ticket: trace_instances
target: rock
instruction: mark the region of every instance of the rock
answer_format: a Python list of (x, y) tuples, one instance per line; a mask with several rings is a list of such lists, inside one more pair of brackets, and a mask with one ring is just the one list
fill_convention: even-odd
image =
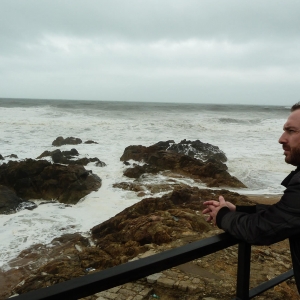
[(130, 178), (139, 178), (142, 174), (146, 173), (150, 173), (154, 174), (158, 173), (161, 169), (155, 166), (152, 166), (148, 164), (145, 164), (142, 166), (137, 165), (124, 171), (124, 175)]
[(79, 155), (78, 151), (74, 148), (73, 148), (69, 151), (62, 151), (62, 153), (65, 157), (70, 158), (75, 157), (73, 156), (77, 156)]
[(35, 159), (40, 159), (48, 156), (52, 156), (51, 155), (52, 152), (47, 150), (45, 151)]
[(60, 146), (64, 144), (64, 138), (61, 136), (60, 136), (56, 138), (52, 143), (53, 146)]
[(172, 183), (152, 184), (143, 184), (139, 182), (122, 182), (113, 184), (114, 189), (115, 188), (120, 188), (126, 190), (137, 192), (137, 193), (144, 192), (153, 194), (158, 193), (164, 192), (171, 191), (175, 188), (179, 188), (188, 187), (187, 185), (179, 183)]
[(157, 273), (147, 276), (147, 282), (150, 283), (154, 283), (161, 277), (162, 273)]
[(82, 140), (78, 138), (70, 137), (69, 137), (65, 139), (61, 136), (59, 137), (57, 137), (52, 143), (53, 146), (58, 146), (70, 144), (68, 145), (74, 145), (81, 144), (82, 142)]
[[(226, 200), (236, 204), (241, 202), (247, 204), (248, 198), (244, 196), (224, 190), (218, 191), (187, 187), (189, 188), (179, 188), (168, 194), (161, 197), (153, 198), (146, 198), (132, 206), (127, 208), (112, 218), (96, 226), (91, 229), (92, 234), (95, 239), (99, 239), (103, 238), (120, 243), (124, 243), (130, 240), (137, 242), (141, 245), (153, 243), (158, 244), (166, 243), (176, 239), (188, 228), (193, 231), (200, 232), (209, 230), (210, 226), (204, 219), (202, 215), (198, 215), (195, 211), (202, 211), (204, 207), (202, 203), (207, 199), (216, 198), (216, 194), (223, 195)], [(102, 244), (97, 244), (102, 247)]]
[(51, 156), (52, 159), (54, 163), (67, 164), (71, 164), (84, 165), (84, 166), (91, 162), (95, 162), (97, 166), (102, 167), (107, 165), (96, 157), (94, 158), (82, 158), (75, 160), (74, 157), (79, 155), (78, 151), (74, 148), (69, 151), (62, 151), (58, 149), (55, 150), (51, 152), (49, 151), (45, 151), (39, 156), (36, 158), (38, 159), (49, 156)]
[(173, 288), (173, 287), (175, 283), (175, 281), (171, 279), (167, 278), (165, 278), (159, 277), (157, 281), (158, 285), (160, 285), (167, 288)]
[(199, 140), (194, 141), (190, 141), (182, 140), (179, 144), (175, 144), (170, 145), (167, 150), (172, 151), (186, 155), (191, 156), (189, 157), (195, 158), (203, 162), (209, 163), (209, 162), (215, 165), (222, 170), (227, 170), (227, 166), (223, 163), (227, 161), (225, 153), (219, 149), (219, 147), (212, 145), (208, 143), (204, 143)]
[(11, 154), (7, 156), (4, 157), (12, 158), (16, 158), (17, 160), (18, 156), (15, 154)]
[(23, 200), (25, 199), (20, 198), (16, 195), (14, 191), (13, 191), (7, 187), (2, 185), (0, 185), (0, 214), (9, 214), (14, 213), (19, 209), (26, 208), (26, 205), (33, 208), (34, 204), (31, 202)]
[(98, 143), (92, 140), (89, 140), (83, 143), (87, 144), (98, 144)]
[[(85, 275), (89, 272), (99, 271), (144, 256), (140, 254), (153, 249), (151, 254), (174, 248), (193, 241), (219, 233), (212, 225), (205, 222), (202, 214), (197, 213), (203, 209), (203, 201), (216, 197), (221, 194), (234, 204), (250, 204), (247, 197), (224, 190), (201, 190), (197, 188), (186, 187), (177, 189), (167, 195), (155, 198), (147, 198), (129, 207), (109, 220), (92, 228), (92, 235), (88, 238), (84, 237), (79, 234), (65, 235), (52, 241), (51, 245), (37, 245), (22, 252), (14, 262), (14, 266), (23, 259), (28, 267), (18, 268), (18, 282), (23, 282), (11, 290), (11, 294), (21, 293), (55, 284), (76, 277)], [(132, 297), (134, 290), (143, 299), (153, 290), (153, 297), (166, 297), (166, 299), (232, 299), (235, 294), (237, 258), (231, 254), (238, 252), (238, 245), (231, 247), (198, 259), (187, 264), (189, 268), (182, 272), (180, 266), (171, 269), (162, 271), (160, 275), (152, 279), (153, 284), (146, 281), (154, 275), (149, 276), (145, 279), (119, 286), (97, 294), (91, 298), (108, 296), (115, 299), (123, 299), (125, 295)], [(281, 261), (290, 260), (287, 240), (271, 246), (252, 246), (253, 254), (251, 260), (251, 282), (254, 286), (266, 280), (266, 274), (278, 270), (278, 257), (283, 254)], [(264, 293), (266, 299), (298, 299), (295, 284), (289, 280), (288, 284), (281, 285)], [(261, 249), (269, 249), (274, 256), (267, 261), (263, 269), (256, 256), (266, 252)], [(163, 230), (172, 239), (168, 242), (160, 242), (154, 235), (160, 236)], [(146, 236), (152, 243), (143, 245)], [(283, 272), (287, 271), (285, 266), (279, 265)], [(4, 274), (3, 279), (7, 281), (8, 277)], [(205, 272), (212, 274), (209, 278)], [(198, 269), (203, 271), (200, 276)], [(174, 215), (178, 220), (174, 221)]]
[(90, 171), (87, 171), (83, 166), (77, 165), (71, 165), (67, 166), (63, 165), (53, 164), (45, 160), (36, 161), (28, 158), (27, 160), (19, 162), (11, 161), (0, 166), (0, 183), (14, 190), (18, 196), (27, 199), (56, 199), (60, 202), (66, 203), (75, 204), (82, 198), (91, 192), (99, 189), (101, 185), (101, 179)]
[(182, 154), (187, 155), (191, 157), (196, 158), (204, 162), (209, 160), (212, 161), (217, 162), (219, 161), (223, 163), (227, 161), (227, 158), (224, 152), (219, 149), (219, 147), (212, 145), (208, 143), (204, 143), (199, 140), (192, 141), (188, 141), (185, 139), (180, 142), (181, 143), (176, 144), (173, 140), (161, 141), (153, 145), (159, 147), (159, 150), (167, 150)]
[[(199, 141), (192, 142), (183, 140), (179, 145), (174, 144), (169, 147), (167, 147), (168, 142), (160, 142), (151, 146), (147, 147), (139, 145), (126, 147), (120, 159), (122, 161), (126, 161), (132, 159), (141, 162), (145, 162), (145, 166), (135, 166), (124, 171), (124, 175), (131, 178), (138, 178), (145, 173), (156, 173), (160, 171), (167, 170), (196, 179), (199, 179), (205, 183), (210, 187), (228, 186), (233, 187), (245, 187), (245, 185), (236, 178), (227, 172), (227, 167), (221, 160), (226, 160), (226, 156), (216, 147), (208, 144), (204, 144)], [(194, 157), (200, 157), (199, 150), (204, 148), (202, 158), (205, 156), (206, 162)], [(190, 155), (183, 154), (178, 151), (188, 152)], [(187, 149), (192, 149), (189, 153)]]
[(144, 158), (144, 152), (149, 153), (156, 152), (162, 150), (166, 150), (186, 155), (191, 157), (196, 158), (202, 161), (206, 161), (208, 160), (226, 162), (227, 158), (223, 151), (220, 150), (219, 147), (207, 143), (203, 143), (199, 140), (192, 141), (188, 141), (184, 139), (180, 143), (176, 144), (173, 140), (161, 141), (149, 147), (140, 146), (130, 146), (126, 148), (120, 160), (125, 161), (131, 159), (135, 160), (140, 161)]
[(68, 160), (58, 148), (57, 150), (56, 150), (51, 153), (51, 157), (54, 163), (60, 163), (65, 164), (63, 163), (67, 164), (67, 160)]
[(0, 160), (5, 160), (5, 158), (16, 158), (17, 160), (18, 156), (15, 154), (11, 154), (4, 157), (0, 154)]
[(107, 165), (103, 162), (99, 160), (97, 161), (96, 161), (95, 165), (99, 167), (103, 167)]

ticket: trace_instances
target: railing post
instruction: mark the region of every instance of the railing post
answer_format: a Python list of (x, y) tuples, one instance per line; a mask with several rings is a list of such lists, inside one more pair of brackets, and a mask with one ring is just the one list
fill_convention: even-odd
[(246, 300), (250, 299), (249, 296), (249, 291), (250, 271), (251, 249), (251, 245), (245, 242), (240, 242), (238, 248), (238, 264), (237, 275), (236, 296), (235, 300)]

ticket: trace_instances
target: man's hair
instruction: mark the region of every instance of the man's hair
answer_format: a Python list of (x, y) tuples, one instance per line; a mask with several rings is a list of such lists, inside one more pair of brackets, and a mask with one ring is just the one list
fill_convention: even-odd
[(291, 112), (295, 111), (296, 110), (300, 109), (300, 101), (298, 102), (291, 107)]

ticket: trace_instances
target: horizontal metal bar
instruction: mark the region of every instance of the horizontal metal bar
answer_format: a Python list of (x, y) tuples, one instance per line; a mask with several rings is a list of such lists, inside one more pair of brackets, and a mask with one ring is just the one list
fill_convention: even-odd
[(93, 273), (85, 276), (76, 278), (45, 288), (33, 291), (14, 297), (14, 300), (55, 300), (59, 299), (70, 300), (76, 300), (119, 285), (127, 283), (170, 268), (179, 265), (215, 252), (237, 244), (239, 241), (226, 233), (224, 233), (204, 239), (173, 249), (166, 251), (141, 259), (116, 266), (112, 268)]
[(294, 273), (293, 268), (285, 273), (282, 274), (270, 280), (265, 282), (254, 288), (249, 291), (249, 299), (251, 299), (255, 297), (269, 289), (277, 285), (290, 278), (294, 276)]

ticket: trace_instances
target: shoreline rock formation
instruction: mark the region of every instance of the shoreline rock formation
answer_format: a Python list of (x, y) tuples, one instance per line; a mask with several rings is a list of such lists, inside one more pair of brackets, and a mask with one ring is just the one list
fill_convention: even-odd
[(72, 145), (82, 144), (82, 140), (80, 138), (70, 137), (65, 138), (65, 139), (61, 136), (57, 137), (52, 143), (53, 146)]
[(24, 209), (24, 208), (32, 210), (32, 209), (36, 208), (36, 206), (33, 202), (25, 200), (17, 196), (16, 193), (7, 187), (2, 185), (0, 185), (0, 214), (9, 214), (14, 213), (19, 209)]
[(54, 163), (65, 164), (71, 165), (72, 164), (82, 165), (86, 166), (87, 164), (91, 162), (95, 162), (97, 166), (102, 167), (106, 166), (106, 164), (96, 157), (94, 158), (86, 158), (86, 157), (75, 160), (73, 159), (79, 155), (78, 151), (74, 148), (70, 149), (72, 150), (66, 151), (62, 151), (58, 149), (57, 149), (53, 151), (45, 151), (35, 159), (40, 159), (46, 157), (51, 157), (51, 158)]
[(101, 186), (101, 179), (90, 171), (86, 170), (83, 166), (77, 165), (67, 165), (53, 164), (45, 160), (41, 160), (37, 161), (32, 159), (28, 159), (20, 162), (12, 161), (0, 165), (0, 184), (6, 186), (15, 191), (18, 196), (25, 199), (56, 199), (60, 202), (71, 204), (75, 204), (82, 198), (91, 192), (98, 190)]
[[(28, 265), (9, 271), (11, 277), (14, 271), (22, 284), (17, 284), (10, 289), (11, 293), (24, 293), (34, 289), (38, 289), (76, 277), (115, 266), (133, 259), (150, 255), (186, 244), (222, 232), (206, 222), (201, 212), (205, 200), (222, 194), (230, 201), (236, 204), (252, 205), (251, 201), (245, 196), (224, 190), (203, 190), (195, 188), (179, 188), (168, 194), (161, 197), (151, 198), (146, 198), (122, 211), (114, 217), (92, 228), (90, 237), (84, 237), (79, 234), (65, 235), (53, 240), (51, 247), (38, 245), (22, 252), (16, 259), (11, 262), (11, 266), (16, 266), (26, 260)], [(216, 299), (231, 299), (235, 293), (237, 254), (237, 245), (224, 250), (162, 272), (151, 279), (147, 278), (106, 291), (85, 299), (112, 299), (122, 299), (124, 293), (134, 294), (130, 287), (139, 286), (145, 295), (139, 294), (141, 299), (148, 299), (150, 293), (159, 295), (161, 300), (182, 299), (201, 299), (205, 297), (212, 297)], [(252, 266), (251, 284), (256, 285), (268, 279), (268, 276), (274, 276), (286, 271), (291, 268), (287, 240), (279, 244), (263, 247), (253, 247)], [(290, 280), (277, 288), (264, 293), (265, 297), (259, 299), (294, 299), (297, 294), (294, 281)], [(260, 267), (264, 262), (264, 268)]]
[(226, 164), (224, 163), (227, 159), (224, 153), (219, 148), (209, 144), (202, 143), (198, 140), (194, 142), (183, 140), (179, 144), (171, 143), (174, 141), (160, 142), (148, 147), (140, 145), (126, 147), (123, 154), (120, 159), (122, 161), (134, 160), (145, 164), (141, 166), (136, 165), (125, 170), (124, 175), (130, 178), (139, 178), (142, 174), (147, 173), (155, 174), (161, 171), (168, 170), (191, 178), (198, 179), (207, 184), (208, 187), (217, 187), (221, 186), (236, 187), (246, 187), (243, 183), (233, 176), (228, 173)]

